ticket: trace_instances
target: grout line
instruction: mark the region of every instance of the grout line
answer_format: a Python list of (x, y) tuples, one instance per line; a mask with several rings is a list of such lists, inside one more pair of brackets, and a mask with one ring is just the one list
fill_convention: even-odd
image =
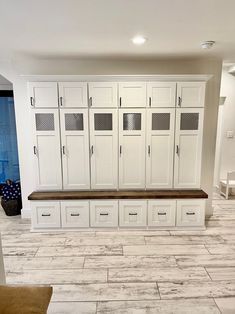
[(206, 267), (203, 267), (208, 275), (211, 281), (213, 281)]
[(213, 297), (213, 302), (214, 300), (215, 305), (218, 309), (221, 314), (223, 314), (216, 302), (215, 299), (215, 297)]

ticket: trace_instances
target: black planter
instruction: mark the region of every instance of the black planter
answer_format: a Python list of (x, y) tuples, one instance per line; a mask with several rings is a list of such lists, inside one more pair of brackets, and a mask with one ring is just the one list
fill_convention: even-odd
[(7, 216), (14, 216), (19, 215), (21, 214), (22, 204), (20, 197), (19, 199), (11, 200), (7, 200), (1, 199), (1, 204)]

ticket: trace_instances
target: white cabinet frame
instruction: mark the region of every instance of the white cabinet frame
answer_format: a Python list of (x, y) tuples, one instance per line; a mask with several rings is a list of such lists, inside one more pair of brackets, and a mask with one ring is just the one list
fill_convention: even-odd
[(89, 88), (89, 106), (93, 108), (108, 108), (117, 107), (118, 95), (117, 83), (113, 82), (91, 82), (88, 84)]
[(204, 107), (205, 97), (205, 86), (206, 86), (205, 82), (178, 82), (177, 85), (177, 107), (188, 107), (186, 108), (195, 107)]
[(175, 108), (176, 100), (176, 82), (148, 82), (147, 85), (147, 91), (148, 107), (150, 107), (155, 108), (153, 107), (166, 108), (164, 107), (171, 108), (169, 107)]
[(119, 85), (119, 107), (126, 108), (137, 108), (141, 107), (145, 108), (146, 106), (146, 98), (147, 94), (146, 87), (146, 82), (120, 82)]
[(28, 82), (28, 88), (29, 106), (32, 108), (54, 108), (58, 107), (58, 91), (57, 82)]
[(58, 83), (59, 91), (59, 104), (60, 108), (86, 108), (88, 105), (88, 96), (87, 83), (79, 82), (60, 82)]

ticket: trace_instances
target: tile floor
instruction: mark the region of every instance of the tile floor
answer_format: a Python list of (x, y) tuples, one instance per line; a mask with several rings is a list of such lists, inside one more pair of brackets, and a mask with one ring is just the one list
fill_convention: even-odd
[(18, 217), (7, 217), (0, 209), (0, 228), (2, 235), (5, 266), (7, 274), (7, 283), (12, 284), (53, 284), (54, 291), (52, 301), (49, 308), (48, 314), (112, 314), (190, 314), (235, 314), (235, 200), (225, 201), (219, 197), (215, 197), (214, 204), (214, 215), (207, 222), (207, 231), (129, 231), (117, 232), (113, 231), (85, 232), (30, 233), (29, 221), (22, 220)]

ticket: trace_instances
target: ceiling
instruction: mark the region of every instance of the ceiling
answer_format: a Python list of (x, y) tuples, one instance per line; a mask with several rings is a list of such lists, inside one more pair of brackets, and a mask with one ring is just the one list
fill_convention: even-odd
[[(206, 57), (222, 57), (224, 61), (235, 62), (235, 0), (82, 0), (0, 0), (0, 58), (11, 58), (17, 55), (21, 55), (37, 57), (90, 58), (142, 58), (149, 59), (158, 58)], [(132, 37), (139, 34), (149, 38), (144, 46), (134, 46), (131, 41)], [(201, 50), (200, 43), (205, 40), (215, 40), (217, 45), (211, 50)]]

